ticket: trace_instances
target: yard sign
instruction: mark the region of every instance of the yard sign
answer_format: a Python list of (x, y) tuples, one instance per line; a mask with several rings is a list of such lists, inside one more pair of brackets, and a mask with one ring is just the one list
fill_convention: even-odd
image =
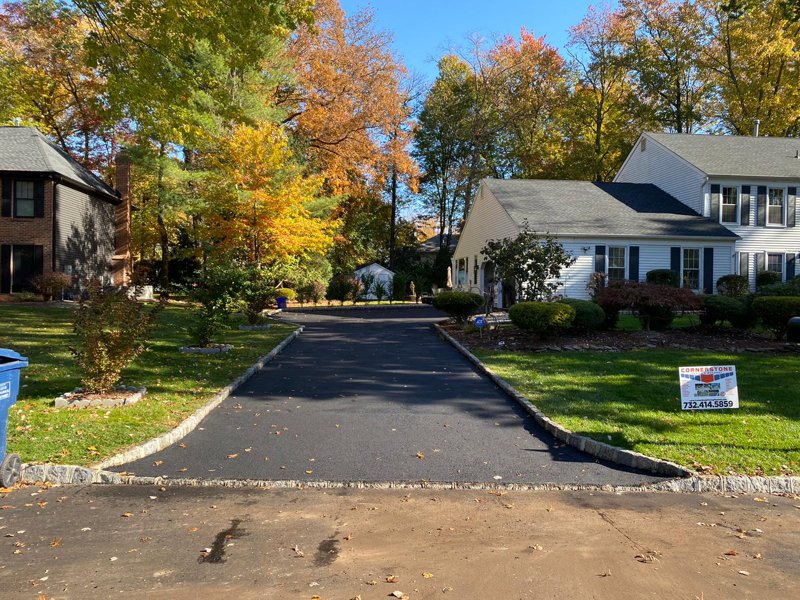
[(739, 408), (738, 390), (735, 366), (729, 365), (727, 366), (713, 366), (679, 367), (679, 375), (681, 394), (682, 410), (718, 409)]

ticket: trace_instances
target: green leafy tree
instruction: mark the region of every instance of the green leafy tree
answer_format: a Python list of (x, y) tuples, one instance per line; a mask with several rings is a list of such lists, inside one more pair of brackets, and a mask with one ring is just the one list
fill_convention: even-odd
[(551, 299), (561, 284), (557, 281), (561, 274), (562, 269), (567, 268), (576, 261), (555, 238), (549, 235), (541, 236), (525, 227), (516, 237), (489, 241), (481, 251), (484, 257), (495, 265), (495, 272), (500, 281), (514, 283), (517, 301), (538, 301)]

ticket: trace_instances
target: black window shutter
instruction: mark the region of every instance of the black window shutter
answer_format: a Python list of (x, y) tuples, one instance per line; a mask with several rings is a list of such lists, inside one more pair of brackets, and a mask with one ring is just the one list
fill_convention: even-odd
[(713, 294), (714, 278), (714, 252), (713, 248), (705, 248), (703, 251), (703, 259), (704, 263), (703, 268), (703, 284), (704, 292), (708, 294)]
[(789, 187), (787, 191), (787, 227), (796, 227), (796, 199), (797, 187)]
[(44, 195), (44, 180), (37, 180), (34, 185), (34, 215), (36, 218), (40, 218), (44, 217), (45, 208)]
[(681, 259), (681, 247), (671, 247), (670, 260), (670, 269), (678, 273), (680, 279)]
[(628, 278), (632, 281), (639, 281), (639, 246), (629, 246), (629, 274)]
[(750, 186), (742, 186), (741, 190), (740, 223), (743, 226), (749, 226), (750, 222), (750, 196), (751, 190)]
[(786, 253), (786, 281), (795, 277), (795, 253)]
[(762, 251), (756, 254), (756, 272), (757, 274), (761, 272), (765, 271), (765, 255)]
[(720, 184), (711, 184), (711, 211), (710, 218), (716, 222), (719, 222), (720, 218)]
[(43, 275), (44, 257), (43, 246), (39, 245), (33, 245), (33, 276), (39, 275)]
[(750, 266), (749, 261), (749, 254), (745, 252), (739, 252), (739, 275), (740, 275), (749, 279)]
[(4, 244), (0, 246), (0, 293), (6, 294), (10, 293), (11, 277), (11, 245)]
[(767, 191), (766, 186), (758, 186), (757, 201), (757, 219), (756, 226), (766, 226)]
[(606, 259), (605, 255), (606, 251), (606, 247), (603, 245), (597, 245), (595, 249), (595, 272), (601, 273), (605, 273), (606, 267)]
[(0, 183), (2, 186), (2, 208), (0, 214), (3, 217), (11, 217), (12, 213), (12, 205), (11, 196), (12, 180), (6, 177), (1, 179)]

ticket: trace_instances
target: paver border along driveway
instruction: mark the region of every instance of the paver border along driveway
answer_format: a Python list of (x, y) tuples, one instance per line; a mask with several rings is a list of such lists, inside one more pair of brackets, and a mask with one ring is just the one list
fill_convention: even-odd
[(389, 482), (402, 481), (635, 485), (657, 481), (664, 478), (605, 463), (559, 442), (537, 426), (527, 414), (447, 343), (438, 338), (430, 325), (443, 317), (434, 309), (416, 308), (348, 309), (286, 314), (286, 319), (307, 326), (304, 332), (279, 356), (229, 397), (181, 442), (149, 457), (114, 469), (138, 475), (178, 478)]

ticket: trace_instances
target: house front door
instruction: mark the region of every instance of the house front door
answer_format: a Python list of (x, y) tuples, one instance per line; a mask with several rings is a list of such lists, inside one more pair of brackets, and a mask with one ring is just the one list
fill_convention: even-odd
[(32, 280), (34, 277), (43, 273), (43, 247), (34, 245), (1, 245), (0, 250), (0, 293), (12, 293), (24, 291), (34, 291)]

